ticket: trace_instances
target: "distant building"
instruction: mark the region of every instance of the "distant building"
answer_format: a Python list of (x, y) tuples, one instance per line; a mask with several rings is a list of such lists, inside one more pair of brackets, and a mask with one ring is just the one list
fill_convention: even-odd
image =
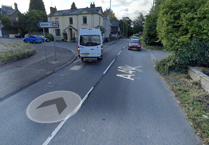
[[(17, 13), (20, 12), (18, 9), (17, 3), (14, 3), (14, 5), (15, 9), (12, 8), (12, 6), (8, 6), (2, 5), (2, 7), (0, 9), (0, 15), (7, 16), (12, 20), (10, 21), (17, 21), (18, 20)], [(2, 37), (2, 28), (3, 26), (0, 20), (0, 37)]]
[[(80, 30), (80, 29), (85, 28), (94, 28), (100, 26), (104, 27), (103, 22), (103, 12), (102, 7), (95, 7), (95, 5), (94, 3), (90, 5), (90, 8), (87, 7), (85, 8), (74, 9), (62, 10), (57, 11), (57, 9), (51, 7), (50, 9), (50, 13), (48, 16), (48, 21), (58, 21), (59, 23), (59, 28), (56, 28), (55, 31), (55, 38), (56, 40), (60, 40), (64, 39), (63, 33), (67, 34), (65, 39), (67, 39), (67, 41), (71, 41), (73, 40), (77, 41)], [(53, 29), (51, 28), (49, 28), (49, 33), (53, 34)]]
[(119, 36), (120, 28), (119, 23), (120, 25), (120, 21), (111, 21), (111, 26), (112, 24), (111, 31), (111, 35), (112, 39), (117, 39)]
[(104, 29), (105, 28), (104, 39), (105, 43), (107, 41), (110, 41), (111, 30), (111, 26), (112, 26), (110, 22), (110, 19), (108, 17), (104, 16), (103, 19), (104, 17), (103, 24)]

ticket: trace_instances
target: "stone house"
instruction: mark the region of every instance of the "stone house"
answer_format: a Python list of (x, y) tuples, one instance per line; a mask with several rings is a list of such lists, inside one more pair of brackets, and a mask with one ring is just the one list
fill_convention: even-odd
[[(88, 7), (84, 8), (75, 9), (61, 10), (57, 10), (56, 7), (54, 8), (51, 7), (50, 10), (51, 11), (49, 15), (48, 16), (48, 21), (58, 21), (59, 23), (59, 28), (55, 28), (55, 39), (58, 40), (63, 40), (64, 38), (64, 33), (66, 38), (66, 40), (70, 42), (74, 40), (75, 41), (77, 41), (80, 30), (80, 29), (85, 28), (94, 28), (99, 26), (103, 26), (103, 12), (102, 7), (95, 7), (95, 4), (91, 4), (89, 8)], [(53, 28), (49, 28), (49, 33), (53, 34)]]

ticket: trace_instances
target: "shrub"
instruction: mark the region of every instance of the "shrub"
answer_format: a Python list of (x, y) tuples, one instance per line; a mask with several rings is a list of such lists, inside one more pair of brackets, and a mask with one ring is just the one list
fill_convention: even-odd
[(20, 42), (12, 42), (8, 43), (0, 41), (0, 61), (4, 62), (5, 63), (13, 62), (13, 61), (29, 57), (30, 56), (35, 54), (36, 52), (35, 53), (35, 49), (31, 44)]
[(193, 37), (192, 40), (191, 44), (187, 45), (189, 46), (184, 46), (181, 50), (174, 52), (169, 56), (168, 56), (160, 61), (158, 61), (157, 60), (155, 69), (160, 72), (159, 73), (164, 75), (169, 73), (170, 71), (174, 71), (183, 73), (187, 73), (187, 66), (192, 65), (190, 66), (209, 67), (209, 43), (208, 43), (204, 41), (200, 41), (195, 37)]
[(54, 41), (54, 36), (51, 34), (49, 34), (45, 37), (48, 38), (50, 41)]
[(187, 45), (191, 43), (193, 35), (194, 36), (195, 36), (201, 41), (209, 41), (209, 19), (208, 15), (209, 11), (208, 6), (209, 8), (209, 1), (207, 0), (177, 0), (179, 1), (173, 0), (165, 0), (161, 5), (159, 16), (157, 20), (157, 31), (159, 39), (165, 47), (166, 48), (171, 51), (177, 51), (183, 48), (184, 45)]

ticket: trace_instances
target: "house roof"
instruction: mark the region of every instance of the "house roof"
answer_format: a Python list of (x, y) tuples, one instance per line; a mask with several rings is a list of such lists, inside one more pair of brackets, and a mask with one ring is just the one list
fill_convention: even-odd
[(16, 12), (17, 10), (19, 13), (19, 10), (12, 9), (11, 7), (2, 6), (2, 8), (0, 8), (0, 11), (2, 11), (2, 14), (8, 16), (9, 16)]
[(120, 21), (112, 21), (109, 23), (111, 23), (113, 27), (119, 27)]
[(101, 8), (102, 10), (102, 7), (96, 7), (92, 8), (84, 8), (76, 9), (62, 10), (56, 11), (49, 14), (48, 16), (53, 16), (53, 15), (55, 12), (59, 14), (58, 15), (62, 16), (69, 15), (75, 15), (79, 14), (84, 11), (86, 11), (92, 14), (97, 13), (98, 13)]

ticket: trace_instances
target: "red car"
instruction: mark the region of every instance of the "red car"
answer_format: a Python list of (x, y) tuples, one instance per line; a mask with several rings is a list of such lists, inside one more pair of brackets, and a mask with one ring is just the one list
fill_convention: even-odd
[(141, 44), (143, 44), (139, 41), (141, 40), (135, 39), (131, 39), (131, 41), (128, 46), (128, 50), (139, 50), (140, 52), (141, 48)]

